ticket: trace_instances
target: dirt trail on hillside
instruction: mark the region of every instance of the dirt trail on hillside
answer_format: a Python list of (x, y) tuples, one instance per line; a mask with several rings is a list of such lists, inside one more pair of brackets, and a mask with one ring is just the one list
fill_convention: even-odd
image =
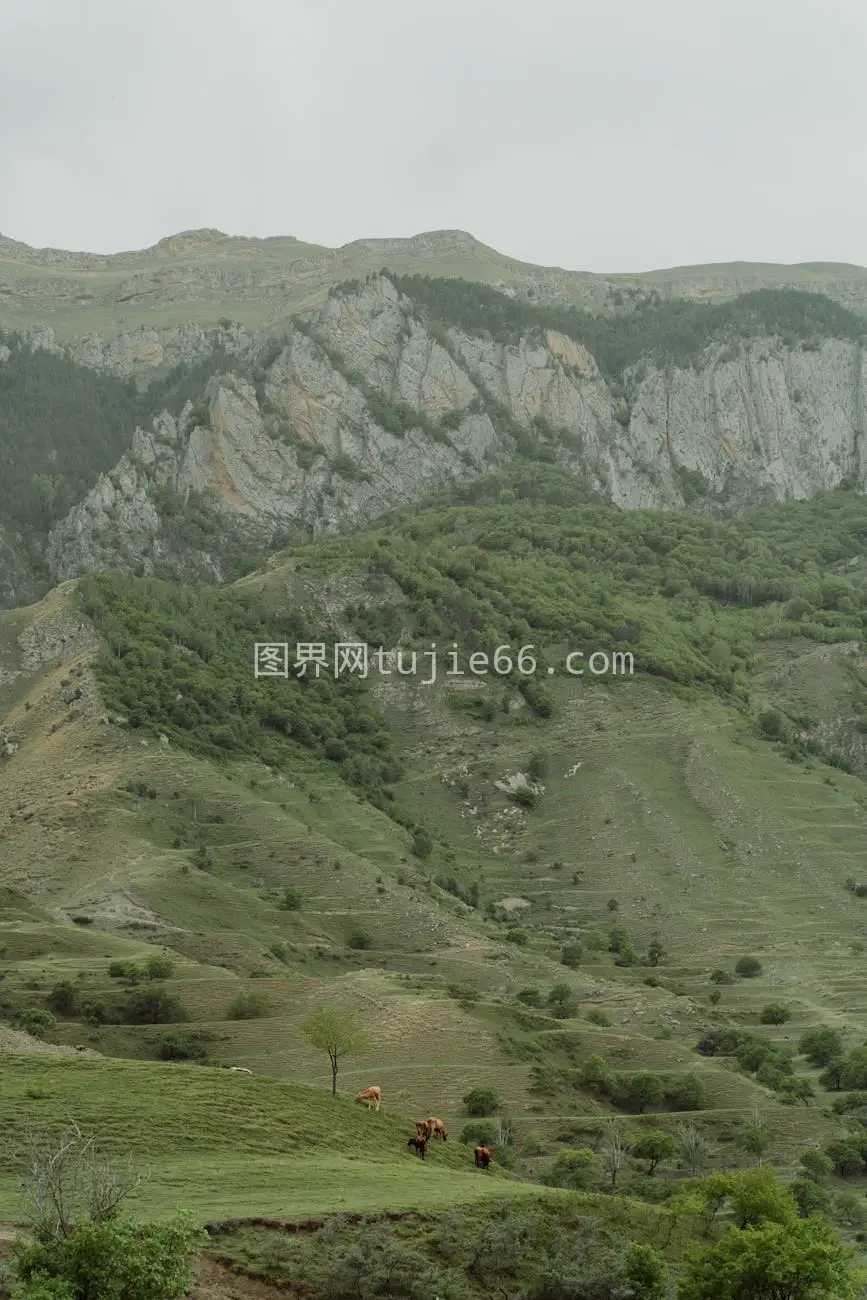
[(71, 1055), (94, 1058), (101, 1058), (102, 1054), (90, 1048), (78, 1047), (46, 1043), (22, 1031), (5, 1026), (0, 1026), (0, 1053), (5, 1052), (16, 1054), (39, 1054), (43, 1053)]

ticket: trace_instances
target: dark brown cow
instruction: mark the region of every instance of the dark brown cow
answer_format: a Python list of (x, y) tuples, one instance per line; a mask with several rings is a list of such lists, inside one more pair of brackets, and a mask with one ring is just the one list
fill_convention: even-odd
[(408, 1140), (407, 1146), (414, 1148), (421, 1159), (425, 1160), (427, 1141), (426, 1137), (414, 1136)]
[(474, 1147), (474, 1159), (476, 1168), (488, 1169), (491, 1159), (491, 1152), (487, 1147), (481, 1146)]

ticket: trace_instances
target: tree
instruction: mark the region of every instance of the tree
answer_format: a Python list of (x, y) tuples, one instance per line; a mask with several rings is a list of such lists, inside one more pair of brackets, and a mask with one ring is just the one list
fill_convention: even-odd
[(783, 1004), (779, 1003), (772, 1003), (765, 1006), (760, 1013), (760, 1024), (778, 1025), (786, 1023), (791, 1017), (791, 1009)]
[(611, 1187), (612, 1192), (616, 1190), (616, 1182), (625, 1158), (625, 1150), (620, 1136), (620, 1132), (616, 1121), (612, 1119), (607, 1121), (604, 1133), (602, 1149), (604, 1165)]
[(678, 1125), (677, 1132), (680, 1146), (680, 1150), (683, 1161), (692, 1176), (696, 1177), (706, 1165), (709, 1154), (709, 1146), (698, 1128), (692, 1122)]
[(830, 1223), (819, 1215), (783, 1224), (770, 1221), (744, 1230), (730, 1229), (714, 1244), (694, 1252), (679, 1283), (678, 1300), (858, 1300), (860, 1285), (852, 1264), (852, 1253), (843, 1246)]
[(668, 1133), (662, 1130), (649, 1130), (641, 1135), (631, 1146), (630, 1153), (634, 1158), (647, 1161), (646, 1174), (652, 1177), (656, 1168), (662, 1161), (670, 1159), (675, 1155), (677, 1148), (674, 1138)]
[(782, 1100), (788, 1104), (795, 1104), (800, 1101), (807, 1105), (815, 1098), (815, 1092), (812, 1084), (809, 1079), (802, 1077), (790, 1077), (782, 1079), (777, 1090)]
[(806, 1218), (815, 1213), (828, 1213), (832, 1205), (831, 1197), (828, 1191), (810, 1178), (799, 1178), (792, 1181), (789, 1189), (797, 1205), (800, 1218)]
[(852, 1050), (846, 1060), (841, 1072), (840, 1081), (840, 1088), (846, 1091), (859, 1091), (867, 1089), (867, 1046), (861, 1046)]
[(850, 1139), (844, 1139), (829, 1143), (825, 1148), (825, 1152), (831, 1160), (833, 1171), (844, 1177), (849, 1177), (861, 1171), (864, 1165), (863, 1153), (854, 1140)]
[(846, 1060), (842, 1056), (831, 1059), (820, 1075), (819, 1081), (823, 1088), (833, 1091), (839, 1091), (842, 1087), (842, 1081), (846, 1066)]
[(744, 1149), (761, 1163), (772, 1142), (772, 1136), (768, 1124), (756, 1109), (749, 1120), (744, 1125), (740, 1134), (740, 1142)]
[(681, 1075), (677, 1075), (665, 1085), (664, 1094), (664, 1099), (673, 1109), (678, 1111), (699, 1110), (705, 1107), (707, 1102), (705, 1086), (697, 1074), (691, 1072)]
[(157, 954), (148, 958), (145, 964), (145, 974), (149, 980), (159, 980), (172, 978), (175, 972), (175, 964), (167, 955)]
[(735, 966), (735, 973), (742, 978), (753, 978), (759, 975), (762, 969), (761, 963), (755, 956), (744, 956), (739, 959)]
[(339, 1064), (343, 1057), (360, 1052), (367, 1046), (366, 1039), (353, 1015), (330, 1006), (320, 1005), (300, 1024), (301, 1031), (314, 1047), (327, 1052), (331, 1066), (332, 1076), (332, 1096), (336, 1095)]
[(184, 1019), (184, 1014), (179, 998), (159, 984), (154, 983), (142, 988), (137, 988), (130, 995), (124, 1007), (124, 1015), (130, 1023), (154, 1024), (176, 1022)]
[(64, 980), (54, 985), (47, 1000), (52, 1011), (60, 1015), (74, 1015), (79, 1007), (79, 990), (71, 980)]
[(553, 1015), (561, 1019), (571, 1018), (577, 1012), (577, 1002), (572, 988), (566, 982), (555, 984), (549, 991), (547, 998), (547, 1004)]
[(93, 1137), (86, 1135), (74, 1120), (56, 1136), (33, 1131), (26, 1133), (20, 1154), (16, 1158), (25, 1199), (37, 1238), (42, 1241), (55, 1241), (68, 1238), (84, 1217), (97, 1224), (115, 1216), (122, 1201), (139, 1186), (142, 1180), (129, 1161), (122, 1163), (102, 1156)]
[(470, 1090), (462, 1099), (468, 1114), (474, 1117), (483, 1117), (494, 1114), (502, 1106), (500, 1095), (494, 1089), (487, 1087), (477, 1087)]
[(800, 1163), (807, 1177), (816, 1183), (820, 1183), (830, 1174), (833, 1168), (833, 1162), (826, 1152), (819, 1148), (809, 1148), (803, 1152), (800, 1158)]
[(610, 1093), (614, 1086), (615, 1080), (613, 1073), (600, 1055), (596, 1054), (591, 1054), (582, 1065), (579, 1077), (583, 1087), (597, 1091), (604, 1094)]
[(833, 1060), (844, 1056), (844, 1047), (842, 1035), (839, 1031), (828, 1027), (823, 1027), (804, 1033), (799, 1041), (798, 1048), (799, 1053), (805, 1055), (811, 1064), (818, 1067), (826, 1066)]
[(729, 1197), (737, 1225), (740, 1229), (759, 1225), (764, 1222), (789, 1223), (796, 1217), (797, 1208), (789, 1190), (783, 1186), (770, 1166), (762, 1165), (756, 1168), (730, 1176)]
[(649, 944), (647, 952), (647, 964), (652, 967), (656, 967), (665, 960), (667, 954), (658, 936), (654, 936)]
[(628, 1108), (642, 1114), (649, 1108), (655, 1108), (662, 1104), (664, 1096), (663, 1082), (659, 1075), (645, 1071), (640, 1071), (630, 1075), (621, 1076), (618, 1082), (618, 1099), (623, 1101)]

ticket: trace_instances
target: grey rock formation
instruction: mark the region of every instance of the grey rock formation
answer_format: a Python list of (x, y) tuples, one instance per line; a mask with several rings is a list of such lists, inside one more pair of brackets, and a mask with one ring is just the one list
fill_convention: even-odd
[[(387, 278), (378, 277), (355, 292), (333, 296), (273, 348), (256, 382), (230, 368), (212, 376), (206, 391), (207, 420), (188, 404), (178, 421), (165, 413), (135, 435), (131, 450), (51, 532), (47, 557), (56, 580), (123, 564), (149, 573), (163, 566), (218, 581), (230, 575), (229, 550), (241, 542), (263, 549), (277, 536), (298, 528), (317, 536), (356, 526), (459, 480), (490, 472), (509, 463), (516, 453), (516, 430), (539, 443), (547, 425), (552, 457), (620, 506), (690, 509), (710, 514), (733, 513), (752, 504), (808, 497), (847, 478), (867, 486), (867, 445), (862, 434), (865, 382), (860, 344), (830, 339), (807, 350), (765, 338), (710, 348), (692, 367), (639, 366), (625, 376), (625, 396), (615, 396), (586, 348), (558, 333), (508, 346), (453, 330), (431, 334)], [(190, 511), (216, 513), (224, 549), (190, 541)], [(200, 355), (210, 339), (186, 327), (155, 345)], [(116, 357), (115, 347), (93, 340), (92, 357)], [(149, 346), (142, 334), (123, 354), (131, 365), (136, 347)], [(237, 355), (250, 350), (246, 336), (235, 333)]]

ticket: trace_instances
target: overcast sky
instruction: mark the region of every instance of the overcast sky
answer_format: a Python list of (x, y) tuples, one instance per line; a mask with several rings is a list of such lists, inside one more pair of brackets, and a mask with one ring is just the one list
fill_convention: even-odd
[(148, 246), (170, 233), (203, 226), (246, 235), (288, 234), (331, 246), (370, 236), (406, 236), (430, 229), (459, 228), (524, 261), (598, 271), (631, 271), (717, 260), (867, 262), (867, 3), (863, 0), (441, 0), (423, 5), (415, 0), (0, 0), (0, 233), (33, 245), (109, 252)]

